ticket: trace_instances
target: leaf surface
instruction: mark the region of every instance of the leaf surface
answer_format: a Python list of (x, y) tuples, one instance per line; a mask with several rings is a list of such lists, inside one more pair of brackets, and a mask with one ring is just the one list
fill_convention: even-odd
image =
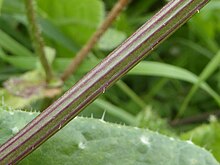
[(41, 11), (43, 11), (45, 15), (55, 23), (66, 35), (70, 36), (73, 40), (79, 44), (83, 44), (85, 43), (100, 24), (103, 20), (105, 12), (103, 2), (99, 0), (63, 0), (62, 2), (59, 0), (38, 0), (38, 5)]
[[(148, 130), (113, 124), (108, 123), (101, 120), (84, 118), (78, 117), (72, 121), (58, 133), (46, 142), (29, 156), (22, 161), (19, 165), (37, 164), (52, 165), (58, 165), (62, 164), (69, 165), (77, 165), (81, 164), (85, 165), (89, 165), (93, 164), (98, 165), (108, 165), (112, 164), (117, 165), (131, 165), (135, 164), (140, 165), (198, 165), (217, 165), (219, 164), (208, 151), (198, 147), (191, 143), (182, 141), (159, 134)], [(0, 132), (1, 142), (12, 135), (13, 131), (12, 130), (15, 126), (19, 129), (36, 114), (24, 112), (16, 111), (12, 111), (12, 112), (1, 110), (0, 121), (0, 126), (1, 130)]]
[(211, 151), (218, 161), (220, 161), (220, 149), (219, 151), (220, 145), (220, 123), (216, 121), (214, 121), (209, 124), (205, 124), (198, 127), (190, 131), (183, 134), (182, 135), (182, 139), (192, 139), (193, 142), (198, 145), (204, 147), (209, 150), (211, 150)]

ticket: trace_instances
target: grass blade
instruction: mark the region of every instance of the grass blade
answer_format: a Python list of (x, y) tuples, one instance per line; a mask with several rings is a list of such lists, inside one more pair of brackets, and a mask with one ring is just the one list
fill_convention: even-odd
[(0, 29), (0, 46), (5, 49), (14, 54), (14, 55), (21, 56), (33, 56), (33, 53), (31, 52), (15, 40), (12, 38), (10, 36)]
[(95, 105), (103, 109), (110, 114), (116, 116), (122, 120), (123, 121), (131, 125), (134, 125), (136, 118), (127, 112), (123, 109), (121, 109), (121, 108), (114, 105), (109, 102), (106, 101), (102, 99), (97, 99), (94, 101), (94, 105)]
[[(197, 90), (199, 88), (200, 84), (201, 84), (209, 78), (207, 77), (210, 77), (213, 72), (218, 68), (219, 68), (220, 60), (220, 51), (219, 51), (206, 66), (203, 70), (199, 77), (198, 81), (194, 84), (186, 98), (184, 99), (183, 104), (182, 104), (179, 112), (177, 116), (179, 117), (179, 116), (183, 115), (183, 114), (185, 111), (190, 101)], [(220, 106), (220, 97), (219, 97), (215, 99), (219, 106)]]
[[(184, 81), (189, 82), (195, 84), (199, 81), (199, 77), (193, 73), (185, 69), (167, 64), (163, 64), (158, 62), (148, 62), (144, 61), (146, 62), (142, 62), (130, 71), (128, 74), (153, 76), (157, 76), (162, 77), (175, 79)], [(208, 84), (203, 81), (198, 84), (198, 87), (202, 88), (204, 90), (214, 98), (217, 103), (219, 103), (220, 97)]]

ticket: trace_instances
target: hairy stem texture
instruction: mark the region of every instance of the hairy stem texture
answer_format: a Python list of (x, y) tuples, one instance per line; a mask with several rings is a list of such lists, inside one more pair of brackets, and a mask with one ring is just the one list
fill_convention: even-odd
[(42, 37), (41, 34), (40, 30), (37, 23), (35, 12), (35, 7), (34, 0), (25, 0), (25, 4), (27, 12), (27, 16), (30, 27), (30, 34), (32, 38), (35, 51), (39, 57), (41, 63), (46, 75), (46, 81), (49, 82), (53, 77), (52, 69), (46, 57), (44, 49), (44, 42)]
[(175, 31), (193, 15), (201, 9), (209, 0), (172, 0), (130, 37), (100, 63), (61, 97), (38, 116), (17, 134), (0, 147), (0, 164), (14, 164), (26, 156), (37, 148), (47, 139), (58, 131), (101, 94), (105, 92), (107, 88), (114, 84), (114, 83), (132, 68), (141, 60), (149, 54), (158, 45)]

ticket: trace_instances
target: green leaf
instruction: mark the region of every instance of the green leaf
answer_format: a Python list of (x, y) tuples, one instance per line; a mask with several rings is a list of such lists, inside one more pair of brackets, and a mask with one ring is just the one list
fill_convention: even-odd
[(36, 117), (38, 113), (36, 112), (26, 112), (19, 110), (13, 110), (9, 107), (7, 107), (4, 105), (4, 101), (3, 98), (0, 102), (0, 144), (1, 144), (18, 132), (21, 129), (29, 122)]
[(29, 105), (33, 102), (41, 98), (45, 98), (44, 94), (45, 84), (43, 75), (37, 70), (27, 72), (26, 73), (19, 77), (12, 77), (6, 81), (4, 83), (4, 88), (0, 88), (0, 97), (4, 99), (4, 104), (11, 107), (16, 108), (22, 108)]
[(126, 37), (125, 33), (109, 28), (111, 29), (108, 29), (100, 39), (98, 43), (98, 47), (103, 50), (111, 50), (118, 46), (118, 45), (122, 43), (122, 41), (126, 39)]
[(4, 0), (0, 0), (0, 16), (1, 14), (1, 9), (3, 1)]
[(71, 39), (70, 37), (62, 33), (59, 28), (56, 27), (52, 22), (47, 19), (39, 19), (39, 22), (42, 28), (42, 32), (49, 38), (55, 42), (56, 42), (63, 47), (68, 48), (66, 49), (70, 50), (75, 53), (77, 52), (79, 48), (77, 46)]
[(206, 7), (205, 6), (203, 10), (206, 12), (209, 12), (211, 10), (220, 10), (220, 1), (218, 0), (214, 0), (210, 1), (209, 5), (208, 3)]
[(24, 14), (25, 12), (23, 1), (24, 0), (15, 0), (17, 1), (11, 0), (6, 0), (3, 2), (2, 9), (2, 13), (5, 14), (5, 13), (8, 14), (13, 14), (17, 15), (20, 14)]
[[(198, 76), (191, 72), (185, 69), (167, 64), (156, 62), (151, 62), (143, 61), (145, 62), (140, 62), (136, 67), (131, 70), (128, 74), (140, 75), (157, 76), (175, 79), (184, 81), (189, 82), (194, 84), (198, 82), (199, 80)], [(220, 97), (207, 83), (203, 82), (202, 81), (199, 85), (199, 86), (213, 97), (217, 103), (219, 103)]]
[(4, 61), (9, 63), (17, 68), (28, 70), (34, 69), (36, 68), (37, 58), (38, 57), (31, 56), (27, 57), (17, 56), (9, 56), (4, 53), (3, 50), (0, 49), (0, 59), (2, 59)]
[[(153, 165), (219, 165), (219, 163), (214, 159), (210, 153), (196, 146), (189, 142), (185, 142), (143, 129), (139, 129), (130, 127), (107, 123), (101, 120), (81, 118), (77, 118), (72, 121), (58, 133), (46, 142), (29, 156), (19, 163), (21, 165), (35, 164), (54, 165), (66, 164), (77, 165), (81, 164), (86, 165), (94, 164), (99, 165), (109, 164), (122, 165), (131, 165), (135, 164), (140, 165), (142, 164)], [(28, 122), (36, 114), (32, 115), (32, 113), (19, 112), (15, 111), (11, 112), (1, 110), (0, 121), (0, 128), (5, 130), (0, 131), (0, 137), (11, 137), (13, 132), (20, 130), (20, 125), (24, 125), (24, 121)]]
[(200, 146), (204, 147), (209, 150), (211, 150), (211, 151), (217, 160), (220, 161), (220, 149), (219, 151), (220, 145), (220, 123), (216, 121), (213, 121), (209, 124), (204, 124), (188, 132), (181, 135), (182, 139), (190, 139), (196, 144)]
[(1, 47), (7, 50), (15, 55), (20, 56), (33, 56), (33, 53), (31, 52), (26, 48), (22, 45), (12, 38), (6, 33), (0, 29), (0, 47)]
[(84, 44), (89, 38), (96, 29), (99, 24), (100, 24), (104, 17), (104, 9), (103, 2), (100, 0), (67, 0), (60, 2), (60, 0), (37, 0), (40, 10), (44, 12), (44, 16), (45, 15), (50, 19), (57, 25), (58, 25), (65, 34), (71, 37), (76, 43), (80, 44)]
[[(9, 36), (18, 42), (25, 47), (31, 50), (32, 48), (32, 43), (30, 42), (30, 38), (28, 38), (28, 35), (24, 35), (24, 33), (19, 32), (21, 31), (16, 30), (16, 27), (20, 24), (26, 24), (25, 22), (20, 19), (19, 19), (15, 17), (10, 16), (12, 15), (8, 16), (10, 15), (6, 16), (5, 14), (1, 17), (0, 18), (0, 24), (1, 30), (8, 34)], [(21, 17), (25, 20), (26, 17)]]

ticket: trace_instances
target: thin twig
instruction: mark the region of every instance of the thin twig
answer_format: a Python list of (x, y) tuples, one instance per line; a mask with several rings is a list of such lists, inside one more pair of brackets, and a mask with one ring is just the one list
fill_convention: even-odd
[(34, 0), (25, 0), (25, 4), (27, 12), (27, 17), (29, 22), (30, 30), (30, 34), (32, 38), (33, 44), (36, 52), (39, 57), (41, 63), (44, 69), (46, 76), (46, 81), (49, 82), (53, 77), (52, 69), (48, 62), (48, 61), (45, 54), (44, 47), (44, 43), (43, 39), (41, 35), (41, 32), (39, 28), (36, 19), (35, 8)]
[(86, 57), (90, 51), (94, 46), (100, 38), (109, 27), (116, 18), (127, 4), (128, 4), (129, 0), (119, 0), (110, 12), (104, 21), (101, 25), (88, 41), (83, 47), (76, 55), (74, 59), (72, 60), (70, 64), (64, 72), (62, 76), (61, 77), (62, 80), (64, 81), (70, 77), (70, 75), (74, 73), (78, 67), (83, 61)]
[(174, 127), (185, 125), (196, 123), (205, 122), (203, 121), (208, 121), (209, 117), (212, 115), (217, 116), (215, 117), (220, 117), (220, 110), (216, 110), (218, 111), (211, 112), (207, 112), (202, 114), (198, 114), (198, 115), (185, 118), (181, 119), (176, 119), (170, 122), (170, 125)]

